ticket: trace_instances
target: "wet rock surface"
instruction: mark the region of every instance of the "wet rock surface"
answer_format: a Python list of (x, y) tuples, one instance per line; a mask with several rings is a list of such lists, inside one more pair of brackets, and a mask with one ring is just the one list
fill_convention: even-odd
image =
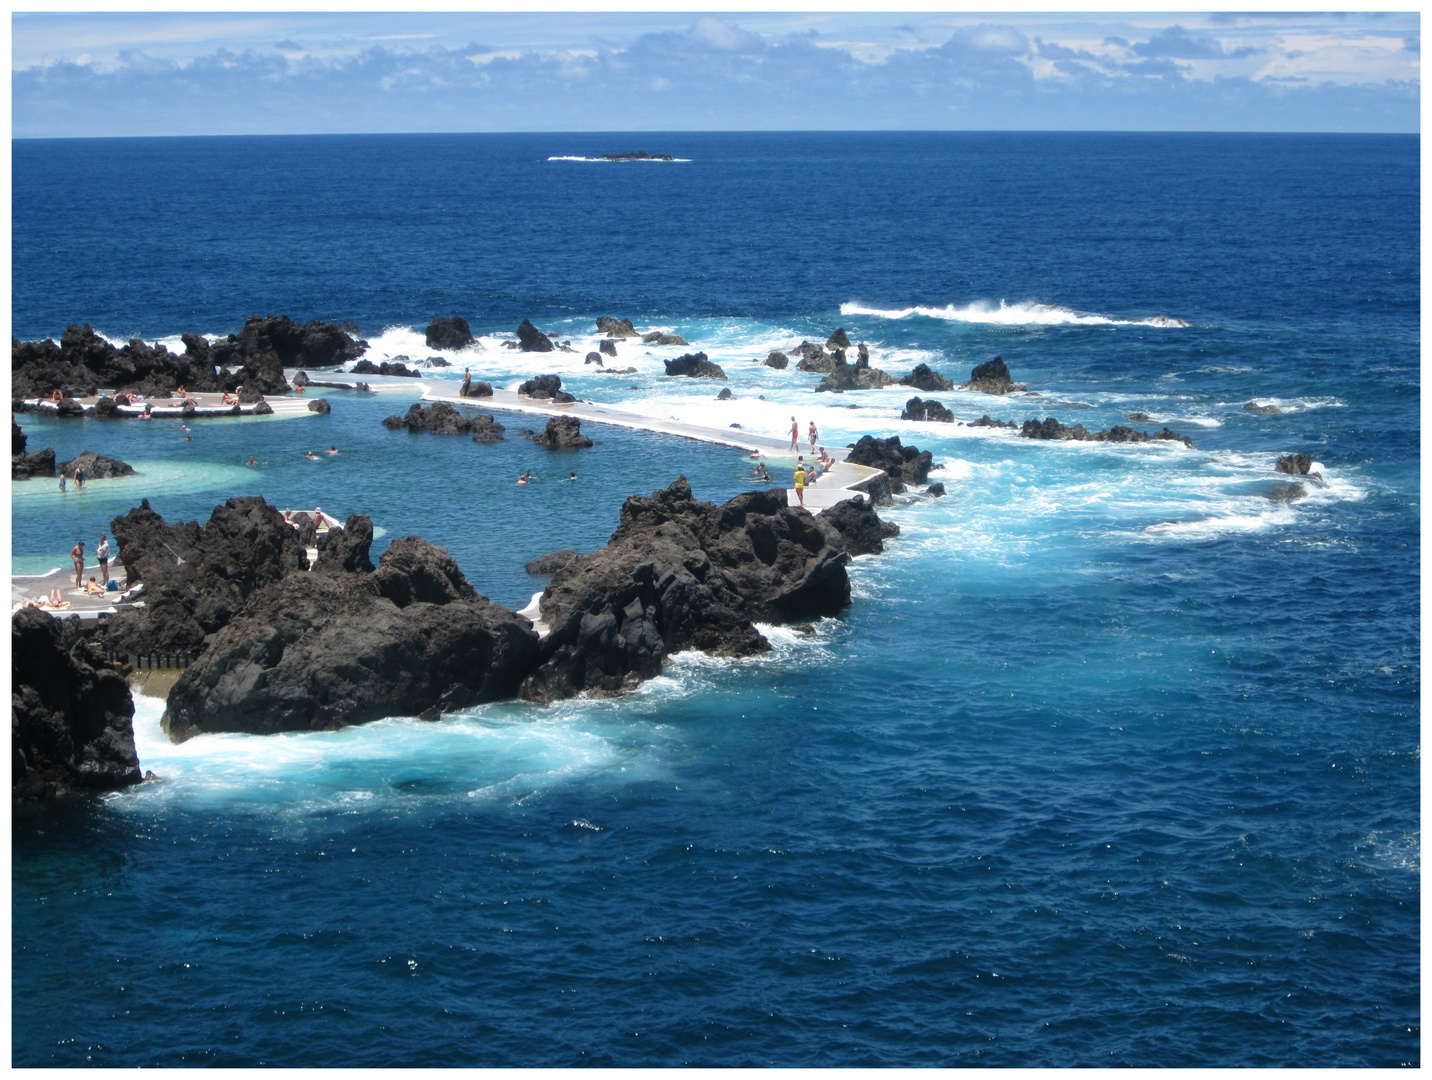
[(124, 679), (94, 654), (73, 625), (67, 626), (42, 611), (26, 607), (12, 616), (12, 797), (18, 800), (39, 800), (81, 790), (113, 790), (142, 781), (133, 735), (133, 700)]
[(539, 331), (529, 320), (524, 319), (517, 330), (518, 346), (522, 352), (552, 352), (555, 347), (549, 336)]
[(1027, 389), (1024, 385), (1014, 383), (1002, 358), (998, 357), (979, 365), (972, 369), (970, 379), (961, 385), (958, 389), (981, 392), (996, 395), (1003, 395), (1014, 391)]
[(1046, 418), (1042, 423), (1037, 420), (1026, 421), (1020, 430), (1021, 437), (1033, 439), (1063, 441), (1089, 441), (1123, 443), (1143, 443), (1157, 441), (1178, 441), (1191, 449), (1195, 448), (1190, 437), (1182, 436), (1166, 427), (1151, 435), (1120, 425), (1107, 430), (1089, 432), (1082, 423), (1071, 426), (1065, 425), (1053, 418)]
[(594, 445), (592, 440), (581, 433), (578, 418), (570, 416), (559, 416), (549, 419), (543, 431), (533, 436), (532, 441), (538, 445), (551, 449), (576, 449), (589, 448)]
[(429, 348), (451, 350), (460, 350), (474, 345), (475, 339), (466, 320), (458, 316), (446, 318), (438, 317), (433, 319), (425, 331), (425, 343)]
[(922, 362), (908, 375), (899, 380), (901, 385), (909, 386), (927, 392), (949, 391), (953, 389), (954, 385), (952, 381), (943, 377)]
[(901, 419), (910, 421), (954, 423), (954, 415), (938, 401), (933, 399), (923, 400), (917, 396), (908, 400), (902, 413)]
[(727, 377), (723, 369), (710, 361), (704, 351), (691, 354), (686, 354), (673, 360), (664, 361), (666, 375), (725, 380)]
[(883, 470), (888, 475), (891, 493), (898, 494), (906, 490), (907, 485), (916, 486), (924, 484), (931, 469), (935, 467), (930, 451), (921, 451), (913, 446), (904, 446), (898, 436), (882, 440), (866, 434), (857, 442), (845, 460), (853, 463)]
[[(259, 589), (201, 657), (185, 671), (169, 695), (163, 723), (172, 740), (181, 741), (204, 732), (234, 731), (261, 734), (283, 731), (329, 730), (391, 716), (416, 715), (430, 718), (479, 703), (513, 696), (538, 657), (537, 637), (527, 620), (475, 593), (447, 552), (415, 536), (393, 542), (375, 569), (292, 575)], [(356, 551), (349, 551), (349, 562), (357, 564)]]

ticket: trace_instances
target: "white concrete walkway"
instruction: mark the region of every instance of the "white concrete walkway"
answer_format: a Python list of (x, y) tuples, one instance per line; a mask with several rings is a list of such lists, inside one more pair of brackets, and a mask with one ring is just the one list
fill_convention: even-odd
[[(455, 407), (463, 406), (480, 411), (514, 411), (546, 416), (571, 415), (580, 420), (664, 434), (735, 447), (751, 452), (760, 452), (777, 476), (793, 473), (795, 454), (804, 454), (808, 462), (814, 457), (804, 445), (796, 452), (789, 451), (789, 440), (731, 428), (709, 428), (672, 419), (663, 419), (641, 415), (590, 402), (559, 403), (546, 399), (528, 398), (510, 390), (495, 388), (491, 397), (464, 398), (448, 393), (433, 392), (427, 383), (419, 385), (425, 402), (442, 401)], [(805, 488), (803, 506), (816, 512), (851, 498), (864, 499), (863, 486), (884, 472), (880, 470), (838, 460), (834, 467), (815, 485)], [(790, 506), (800, 505), (793, 489), (784, 489)], [(788, 459), (782, 465), (771, 464), (780, 459)]]

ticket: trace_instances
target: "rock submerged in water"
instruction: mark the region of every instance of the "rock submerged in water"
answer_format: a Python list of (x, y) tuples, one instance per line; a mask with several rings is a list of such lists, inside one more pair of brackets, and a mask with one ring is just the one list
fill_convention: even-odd
[(644, 344), (653, 344), (667, 346), (688, 346), (689, 344), (685, 339), (678, 335), (655, 331), (643, 335), (641, 339)]
[(934, 371), (922, 362), (910, 374), (899, 380), (900, 385), (909, 386), (927, 392), (951, 391), (955, 386), (952, 381), (941, 376), (938, 372)]
[(552, 633), (543, 643), (543, 664), (522, 684), (521, 697), (542, 702), (588, 693), (617, 693), (659, 673), (664, 656), (690, 647), (728, 656), (753, 655), (770, 647), (752, 624), (756, 621), (792, 622), (837, 613), (850, 603), (850, 586), (845, 566), (850, 557), (840, 533), (830, 522), (785, 505), (784, 491), (766, 490), (743, 494), (721, 506), (695, 500), (683, 476), (664, 491), (625, 500), (619, 525), (606, 547), (577, 557), (557, 572), (540, 600), (540, 610)]
[(533, 436), (532, 441), (538, 445), (551, 449), (570, 449), (591, 448), (595, 443), (588, 437), (581, 434), (578, 418), (571, 416), (559, 416), (549, 419), (543, 431)]
[(886, 372), (866, 366), (852, 365), (848, 364), (844, 349), (839, 349), (829, 356), (830, 363), (829, 374), (816, 386), (816, 392), (840, 392), (877, 389), (894, 384), (896, 380)]
[[(596, 324), (599, 333), (604, 333), (610, 338), (616, 338), (620, 339), (636, 337), (640, 336), (629, 319), (618, 320), (611, 317), (604, 316), (597, 319)], [(616, 355), (614, 350), (611, 355)]]
[(557, 572), (577, 557), (577, 552), (571, 549), (561, 549), (555, 552), (542, 556), (527, 563), (525, 567), (526, 573), (533, 576), (549, 576)]
[(1270, 501), (1279, 502), (1292, 502), (1307, 496), (1305, 484), (1292, 482), (1274, 484), (1265, 495)]
[(977, 420), (970, 422), (968, 426), (973, 427), (984, 427), (1018, 429), (1022, 426), (1018, 422), (996, 420), (985, 414)]
[(618, 355), (616, 342), (611, 340), (604, 340), (599, 343), (599, 354), (614, 358)]
[(600, 367), (604, 366), (601, 352), (588, 352), (584, 359), (584, 365), (590, 364), (594, 364)]
[(257, 591), (240, 614), (219, 631), (209, 649), (184, 672), (170, 693), (162, 724), (172, 740), (179, 743), (199, 733), (331, 730), (386, 717), (416, 715), (430, 718), (478, 703), (512, 697), (538, 657), (538, 641), (529, 621), (475, 593), (447, 552), (415, 536), (393, 542), (376, 569), (290, 575)]
[(326, 398), (319, 398), (308, 401), (308, 411), (318, 414), (331, 414), (331, 406), (329, 402)]
[(27, 438), (20, 426), (12, 419), (12, 480), (26, 480), (33, 476), (54, 477), (56, 469), (55, 452), (50, 448), (30, 453), (26, 453)]
[(1021, 437), (1042, 440), (1071, 441), (1091, 441), (1125, 443), (1138, 443), (1156, 441), (1179, 441), (1192, 450), (1196, 448), (1190, 437), (1182, 436), (1166, 427), (1151, 435), (1119, 425), (1107, 430), (1090, 432), (1081, 424), (1067, 426), (1053, 418), (1046, 418), (1042, 423), (1037, 420), (1026, 421), (1021, 430)]
[(549, 336), (539, 331), (529, 320), (524, 319), (517, 330), (518, 346), (522, 352), (549, 352), (554, 351), (555, 347)]
[(133, 699), (124, 679), (93, 653), (74, 628), (35, 608), (23, 608), (12, 616), (12, 799), (39, 800), (80, 790), (112, 790), (142, 782), (132, 728)]
[(996, 395), (1003, 395), (1016, 390), (1022, 391), (1028, 389), (1022, 384), (1015, 384), (1002, 358), (997, 357), (992, 360), (979, 365), (971, 371), (970, 380), (960, 386), (959, 389), (981, 392)]
[(1308, 455), (1302, 454), (1281, 455), (1276, 464), (1275, 471), (1292, 475), (1309, 475), (1312, 465), (1312, 460)]
[(938, 401), (933, 399), (923, 400), (918, 397), (913, 397), (907, 401), (901, 416), (902, 420), (922, 422), (931, 422), (954, 423), (954, 415)]
[(771, 351), (763, 362), (765, 366), (778, 370), (785, 370), (789, 363), (789, 358), (785, 353), (778, 351)]
[(1273, 405), (1261, 406), (1255, 401), (1251, 401), (1244, 404), (1243, 409), (1256, 414), (1265, 415), (1278, 414), (1282, 412), (1278, 407)]
[(434, 434), (495, 436), (476, 440), (486, 442), (499, 441), (504, 427), (495, 421), (491, 415), (481, 414), (471, 419), (464, 416), (450, 404), (439, 401), (427, 407), (415, 402), (404, 417), (390, 416), (382, 421), (384, 426), (394, 430), (405, 429), (414, 433), (425, 432)]
[(723, 369), (710, 361), (704, 351), (691, 354), (686, 354), (673, 360), (664, 361), (666, 371), (666, 375), (725, 380), (727, 377)]
[(425, 342), (428, 348), (450, 350), (462, 350), (475, 344), (475, 339), (466, 320), (458, 316), (453, 316), (448, 318), (437, 317), (432, 320), (425, 332)]
[(73, 477), (76, 468), (83, 468), (86, 479), (111, 479), (135, 474), (135, 470), (129, 465), (119, 460), (99, 455), (92, 451), (86, 450), (73, 459), (58, 464), (58, 471), (61, 475)]

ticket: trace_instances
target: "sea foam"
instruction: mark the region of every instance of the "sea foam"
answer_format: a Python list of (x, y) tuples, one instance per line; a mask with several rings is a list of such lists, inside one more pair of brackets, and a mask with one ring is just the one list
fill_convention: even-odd
[(1161, 315), (1142, 319), (1121, 319), (1103, 315), (1081, 314), (1067, 307), (1029, 300), (1011, 304), (1001, 299), (997, 305), (988, 301), (978, 301), (959, 308), (952, 304), (942, 307), (916, 306), (893, 309), (883, 309), (852, 302), (843, 303), (840, 308), (842, 315), (861, 315), (892, 319), (902, 319), (915, 315), (955, 322), (1007, 325), (1143, 325), (1165, 328), (1187, 327), (1186, 321)]

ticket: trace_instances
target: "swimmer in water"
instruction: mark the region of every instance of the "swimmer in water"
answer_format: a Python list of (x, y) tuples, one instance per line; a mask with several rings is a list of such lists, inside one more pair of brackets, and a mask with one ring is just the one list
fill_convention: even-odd
[(568, 479), (574, 481), (577, 479), (577, 475), (575, 471), (572, 471)]
[(330, 446), (328, 453), (331, 455), (336, 454), (339, 452), (335, 446)]
[(306, 457), (310, 460), (318, 460), (318, 455), (311, 451), (306, 452)]
[(257, 460), (252, 456), (250, 456), (247, 462), (247, 465), (252, 466), (257, 466)]

